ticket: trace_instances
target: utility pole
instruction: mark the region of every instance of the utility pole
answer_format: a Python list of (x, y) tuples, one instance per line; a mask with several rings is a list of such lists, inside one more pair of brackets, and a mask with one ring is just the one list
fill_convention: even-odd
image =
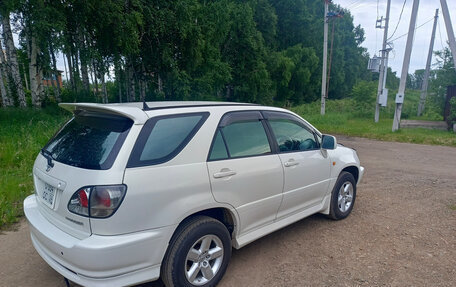
[(324, 35), (323, 56), (323, 66), (322, 70), (321, 101), (321, 115), (325, 115), (326, 86), (327, 68), (327, 55), (328, 33), (328, 8), (330, 1), (331, 0), (323, 0), (325, 1), (324, 22)]
[(393, 121), (392, 130), (393, 132), (398, 130), (400, 126), (400, 123), (402, 107), (405, 95), (406, 81), (407, 79), (409, 66), (413, 43), (416, 21), (419, 4), (419, 0), (414, 0), (412, 8), (412, 12), (411, 17), (407, 39), (405, 53), (402, 68), (400, 83), (398, 91), (395, 102), (396, 102), (396, 107)]
[(421, 92), (419, 105), (418, 107), (417, 116), (421, 116), (422, 113), (424, 109), (427, 91), (429, 78), (430, 68), (432, 57), (434, 44), (436, 29), (439, 9), (436, 9), (434, 20), (433, 28), (431, 38), (427, 60), (426, 64), (426, 68), (423, 79)]
[[(384, 31), (383, 40), (382, 51), (381, 49), (382, 55), (379, 76), (378, 90), (376, 102), (375, 117), (374, 119), (376, 123), (379, 121), (380, 103), (379, 104), (380, 97), (383, 92), (384, 87), (383, 85), (384, 81), (386, 84), (386, 77), (387, 65), (385, 65), (385, 62), (387, 62), (387, 58), (389, 53), (387, 53), (387, 47), (386, 49), (387, 42), (389, 22), (390, 8), (391, 0), (387, 0), (387, 7), (386, 14)], [(381, 28), (381, 24), (380, 22), (380, 26)]]
[(454, 65), (455, 70), (456, 68), (456, 43), (454, 33), (448, 8), (446, 0), (440, 0), (441, 4), (443, 17), (444, 19), (448, 37), (450, 49), (453, 57)]

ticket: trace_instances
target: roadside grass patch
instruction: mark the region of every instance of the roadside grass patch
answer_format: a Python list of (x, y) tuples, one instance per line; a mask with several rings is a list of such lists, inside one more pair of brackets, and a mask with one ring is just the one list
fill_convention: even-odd
[(23, 213), (22, 202), (24, 198), (33, 192), (32, 168), (35, 158), (40, 150), (59, 128), (70, 116), (70, 114), (60, 109), (54, 108), (46, 108), (41, 110), (8, 108), (0, 110), (0, 218), (0, 229), (7, 227), (16, 221)]

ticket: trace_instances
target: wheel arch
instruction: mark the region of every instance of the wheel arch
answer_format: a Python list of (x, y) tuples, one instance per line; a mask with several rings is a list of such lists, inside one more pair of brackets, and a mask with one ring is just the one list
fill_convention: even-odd
[(355, 180), (355, 183), (358, 183), (359, 175), (359, 170), (357, 166), (351, 165), (352, 166), (348, 166), (341, 170), (341, 173), (344, 172), (344, 171), (352, 174)]
[(179, 228), (189, 220), (196, 216), (205, 216), (213, 218), (221, 222), (226, 227), (230, 234), (232, 238), (235, 236), (236, 228), (238, 225), (238, 221), (235, 212), (226, 207), (219, 206), (217, 207), (213, 207), (202, 209), (198, 211), (194, 211), (190, 214), (183, 217), (177, 225), (173, 233), (173, 236)]

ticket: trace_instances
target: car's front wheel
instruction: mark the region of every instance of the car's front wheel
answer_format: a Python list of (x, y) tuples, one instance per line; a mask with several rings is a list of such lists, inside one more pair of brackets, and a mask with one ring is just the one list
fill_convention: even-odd
[(347, 217), (351, 212), (353, 208), (355, 202), (356, 196), (356, 182), (352, 174), (348, 172), (342, 172), (339, 176), (337, 181), (333, 189), (332, 193), (331, 202), (330, 217), (336, 220), (343, 219)]
[(221, 279), (225, 272), (231, 256), (231, 240), (230, 235), (226, 227), (219, 221), (210, 217), (202, 216), (197, 216), (182, 224), (178, 229), (172, 239), (168, 250), (162, 265), (161, 275), (162, 279), (166, 286), (215, 286)]

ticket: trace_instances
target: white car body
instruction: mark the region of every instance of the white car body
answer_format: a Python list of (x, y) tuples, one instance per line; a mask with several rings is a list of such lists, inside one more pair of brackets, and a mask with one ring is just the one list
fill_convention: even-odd
[[(239, 111), (265, 111), (285, 113), (298, 119), (321, 140), (322, 135), (310, 124), (292, 112), (280, 108), (230, 103), (192, 102), (155, 102), (148, 104), (150, 109), (143, 110), (143, 103), (115, 104), (60, 104), (64, 108), (71, 111), (85, 110), (103, 114), (114, 114), (131, 119), (133, 123), (111, 167), (105, 170), (85, 169), (54, 161), (54, 167), (49, 168), (47, 159), (40, 153), (37, 157), (33, 169), (35, 193), (24, 200), (24, 209), (30, 228), (33, 245), (45, 261), (58, 272), (70, 280), (85, 286), (127, 286), (158, 279), (163, 259), (176, 228), (187, 218), (195, 214), (212, 214), (222, 216), (230, 230), (233, 248), (240, 248), (263, 236), (315, 213), (330, 214), (331, 193), (341, 172), (345, 170), (353, 174), (357, 182), (361, 181), (364, 171), (354, 150), (339, 145), (334, 149), (317, 149), (306, 151), (282, 153), (274, 152), (265, 155), (234, 158), (222, 160), (208, 160), (208, 155), (220, 120), (227, 113)], [(139, 134), (148, 121), (157, 117), (190, 113), (207, 113), (207, 119), (180, 152), (165, 162), (151, 165), (129, 167), (129, 159)], [(107, 218), (91, 218), (78, 215), (69, 211), (67, 206), (73, 194), (83, 186), (124, 184), (127, 188), (125, 197), (113, 215)], [(51, 206), (42, 199), (44, 185), (56, 188), (55, 198)]]

